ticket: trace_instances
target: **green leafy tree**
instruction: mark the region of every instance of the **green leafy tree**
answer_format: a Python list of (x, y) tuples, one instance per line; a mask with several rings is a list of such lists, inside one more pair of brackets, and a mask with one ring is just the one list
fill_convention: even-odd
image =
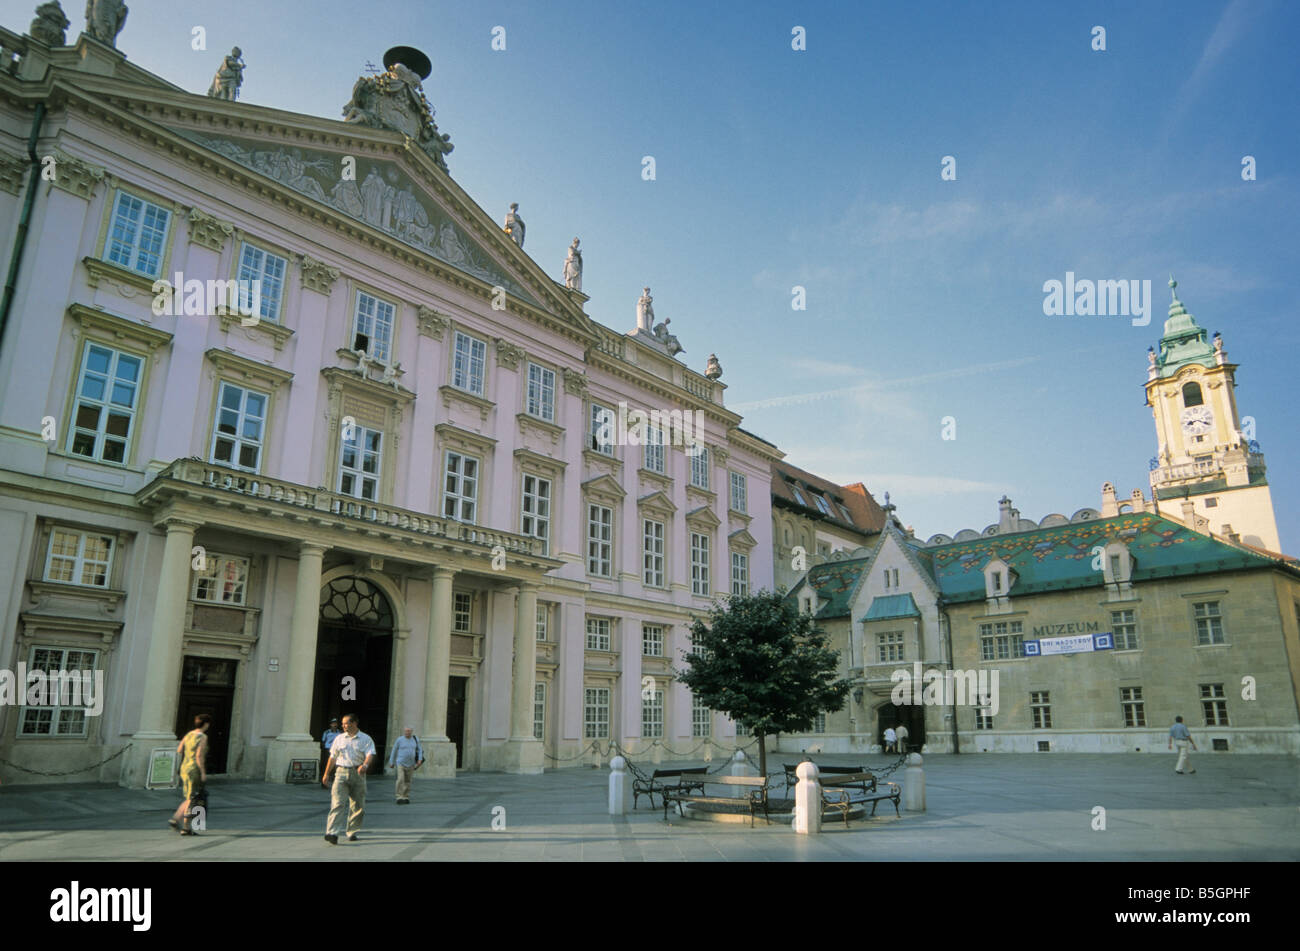
[(851, 683), (835, 677), (839, 666), (839, 652), (826, 647), (827, 635), (817, 627), (811, 615), (798, 613), (782, 594), (762, 590), (750, 596), (731, 596), (725, 604), (715, 604), (706, 620), (697, 618), (691, 628), (694, 651), (686, 656), (687, 666), (676, 678), (690, 688), (698, 701), (744, 725), (759, 740), (759, 771), (766, 775), (765, 734), (809, 730), (818, 714), (842, 709)]

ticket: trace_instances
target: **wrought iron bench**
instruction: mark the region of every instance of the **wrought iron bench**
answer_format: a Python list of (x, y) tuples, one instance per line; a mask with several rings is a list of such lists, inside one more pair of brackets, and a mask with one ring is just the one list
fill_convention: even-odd
[[(664, 804), (664, 819), (667, 820), (669, 804), (676, 802), (679, 814), (684, 816), (683, 804), (703, 803), (729, 805), (747, 804), (752, 828), (756, 812), (761, 809), (765, 819), (770, 823), (768, 812), (768, 779), (764, 777), (733, 776), (723, 775), (709, 776), (705, 775), (698, 780), (687, 780), (680, 786), (665, 788), (661, 794)], [(744, 799), (721, 795), (705, 795), (703, 786), (723, 786), (748, 791)], [(700, 788), (698, 793), (690, 792), (688, 786)]]
[[(653, 797), (656, 792), (662, 795), (665, 790), (672, 788), (698, 788), (702, 782), (691, 781), (690, 777), (697, 776), (702, 777), (707, 774), (707, 767), (667, 768), (655, 769), (650, 776), (627, 760), (628, 769), (633, 774), (634, 810), (639, 802), (639, 796), (643, 794), (648, 795), (652, 809), (654, 808)], [(676, 779), (677, 783), (666, 783), (661, 780)]]

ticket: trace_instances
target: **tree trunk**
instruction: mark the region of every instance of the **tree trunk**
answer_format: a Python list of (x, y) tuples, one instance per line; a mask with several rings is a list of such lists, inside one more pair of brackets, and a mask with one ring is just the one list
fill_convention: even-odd
[(763, 777), (767, 776), (766, 763), (765, 736), (763, 733), (759, 733), (758, 738), (759, 764), (760, 775)]

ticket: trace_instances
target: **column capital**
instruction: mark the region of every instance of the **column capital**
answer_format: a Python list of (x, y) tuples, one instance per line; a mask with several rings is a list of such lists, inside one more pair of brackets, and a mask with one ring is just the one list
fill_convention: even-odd
[(432, 580), (447, 579), (454, 578), (457, 573), (456, 569), (445, 566), (438, 566), (433, 569), (431, 576)]
[(526, 581), (519, 581), (514, 583), (511, 587), (515, 589), (519, 595), (528, 592), (535, 593), (541, 590), (542, 585), (538, 582)]
[(156, 523), (157, 527), (161, 527), (170, 533), (173, 532), (187, 532), (192, 534), (205, 525), (202, 521), (173, 516), (169, 516)]
[(315, 542), (303, 540), (299, 544), (299, 556), (317, 554), (323, 556), (325, 552), (330, 551), (330, 546)]

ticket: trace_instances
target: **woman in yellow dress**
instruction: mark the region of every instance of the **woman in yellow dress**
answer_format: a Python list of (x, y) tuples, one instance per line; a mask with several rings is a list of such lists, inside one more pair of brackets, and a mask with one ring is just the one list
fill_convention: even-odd
[(196, 835), (191, 826), (190, 803), (194, 795), (206, 782), (205, 762), (208, 745), (206, 734), (213, 720), (208, 714), (200, 714), (194, 718), (195, 728), (185, 735), (177, 746), (177, 754), (183, 756), (180, 768), (180, 775), (185, 798), (168, 823), (172, 828), (179, 828), (182, 835)]

